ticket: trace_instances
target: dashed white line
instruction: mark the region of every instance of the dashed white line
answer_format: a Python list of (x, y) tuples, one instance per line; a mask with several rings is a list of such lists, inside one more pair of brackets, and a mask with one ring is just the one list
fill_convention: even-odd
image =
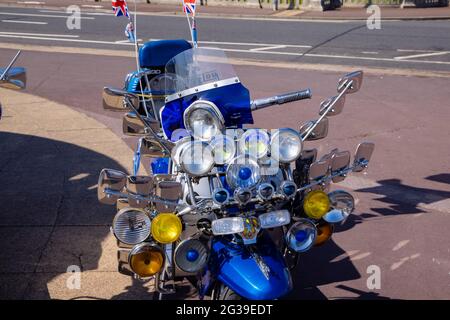
[[(66, 15), (49, 15), (37, 14), (19, 13), (4, 12), (0, 12), (0, 15), (17, 16), (36, 17), (56, 18), (64, 18), (66, 19), (70, 16)], [(85, 17), (81, 16), (80, 19), (92, 20), (96, 19), (93, 17)]]
[(0, 32), (0, 35), (12, 35), (31, 36), (35, 36), (54, 37), (60, 37), (75, 38), (79, 38), (79, 35), (71, 35), (51, 34), (33, 33), (29, 33), (11, 32)]
[(277, 49), (285, 48), (288, 46), (284, 45), (276, 45), (278, 46), (273, 46), (257, 48), (250, 49), (250, 51), (261, 51)]

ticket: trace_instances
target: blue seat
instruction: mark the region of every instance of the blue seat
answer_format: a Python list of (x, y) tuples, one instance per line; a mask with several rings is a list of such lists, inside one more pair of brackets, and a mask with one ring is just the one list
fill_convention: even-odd
[(139, 54), (139, 59), (140, 67), (149, 69), (164, 68), (168, 61), (178, 54), (184, 51), (192, 48), (191, 44), (185, 40), (157, 40), (145, 43), (140, 49)]

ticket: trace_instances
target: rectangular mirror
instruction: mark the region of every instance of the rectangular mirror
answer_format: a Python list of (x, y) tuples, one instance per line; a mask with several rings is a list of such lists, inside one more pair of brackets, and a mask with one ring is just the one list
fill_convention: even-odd
[(126, 184), (127, 179), (127, 175), (120, 171), (112, 169), (103, 169), (100, 173), (98, 181), (97, 192), (99, 202), (112, 205), (116, 203), (119, 198), (118, 196), (107, 194), (105, 193), (105, 189), (109, 189), (109, 190), (121, 192), (124, 188)]
[(312, 182), (320, 179), (327, 175), (328, 175), (329, 170), (331, 161), (332, 160), (328, 158), (324, 160), (318, 160), (311, 164), (309, 171), (309, 181)]
[[(350, 157), (351, 159), (350, 152), (348, 151), (341, 151), (334, 153), (334, 154), (331, 160), (331, 168), (332, 174), (334, 174), (348, 167), (350, 163)], [(333, 182), (336, 183), (344, 180), (346, 176), (344, 175), (340, 175), (333, 178), (332, 179)]]
[[(166, 200), (177, 201), (183, 196), (182, 190), (183, 191), (181, 183), (175, 180), (176, 179), (176, 175), (163, 174), (159, 174), (154, 176), (155, 182), (155, 192), (157, 196), (161, 198)], [(161, 203), (155, 203), (156, 210), (159, 212), (173, 212), (177, 206), (166, 205)]]
[(375, 147), (375, 144), (371, 142), (363, 142), (358, 145), (353, 164), (354, 165), (353, 172), (360, 172), (367, 168), (369, 162)]
[(0, 87), (8, 88), (9, 89), (18, 90), (25, 89), (26, 87), (26, 72), (25, 68), (21, 67), (14, 67), (9, 69), (7, 73), (5, 73), (6, 69), (2, 68), (0, 68), (0, 76), (4, 74), (3, 78), (0, 81)]
[(332, 116), (337, 115), (341, 113), (344, 107), (345, 103), (345, 95), (340, 96), (342, 97), (336, 96), (332, 97), (325, 100), (320, 104), (319, 115), (323, 115), (330, 106), (332, 107), (329, 110), (326, 114), (328, 116)]
[[(128, 176), (126, 185), (126, 189), (130, 195), (148, 196), (154, 193), (154, 185), (152, 176)], [(128, 202), (130, 207), (139, 208), (143, 208), (147, 207), (150, 203), (150, 201), (146, 201), (138, 200), (129, 195)]]
[[(141, 136), (147, 134), (145, 127), (143, 123), (139, 118), (134, 111), (132, 111), (125, 114), (123, 118), (122, 128), (125, 135), (134, 136)], [(159, 132), (161, 130), (160, 125), (158, 120), (147, 117), (144, 117), (147, 122), (155, 132)]]
[(153, 139), (149, 138), (143, 138), (140, 147), (140, 152), (141, 156), (146, 157), (155, 158), (168, 157), (163, 146), (157, 141)]
[(346, 91), (346, 93), (350, 94), (359, 91), (360, 88), (362, 84), (363, 78), (363, 71), (359, 70), (359, 71), (352, 72), (345, 75), (339, 80), (337, 90), (340, 93), (345, 90), (345, 88), (349, 87)]
[[(317, 120), (312, 120), (307, 122), (301, 126), (299, 131), (301, 136), (305, 137), (306, 136), (306, 139), (302, 138), (307, 141), (312, 141), (322, 139), (326, 137), (328, 133), (328, 129), (329, 125), (328, 118), (324, 117), (320, 122), (316, 124)], [(309, 132), (310, 132), (308, 136), (305, 135)], [(311, 128), (313, 128), (311, 132)]]

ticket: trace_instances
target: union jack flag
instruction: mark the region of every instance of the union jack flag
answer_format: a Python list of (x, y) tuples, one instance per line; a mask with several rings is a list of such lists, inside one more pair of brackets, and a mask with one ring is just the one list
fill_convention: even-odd
[(192, 16), (195, 16), (196, 2), (196, 0), (183, 0), (183, 10), (185, 13), (192, 14)]
[(112, 8), (114, 12), (115, 16), (119, 17), (120, 16), (125, 16), (129, 18), (128, 8), (127, 7), (126, 0), (113, 0), (112, 3)]

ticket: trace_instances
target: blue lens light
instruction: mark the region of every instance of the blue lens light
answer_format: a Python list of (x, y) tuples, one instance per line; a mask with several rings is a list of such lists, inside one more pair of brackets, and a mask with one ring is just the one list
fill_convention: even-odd
[(283, 193), (288, 196), (289, 196), (295, 193), (295, 189), (296, 190), (294, 185), (286, 185), (284, 186), (283, 187)]
[(189, 249), (186, 253), (186, 258), (189, 262), (193, 262), (197, 260), (199, 256), (199, 252), (197, 250), (193, 249)]
[(308, 233), (304, 230), (300, 230), (295, 233), (295, 237), (298, 242), (303, 242), (308, 237)]
[(242, 167), (239, 171), (239, 178), (243, 180), (246, 180), (250, 178), (252, 174), (252, 170), (250, 168), (246, 167)]
[(225, 191), (221, 190), (222, 191), (218, 191), (215, 195), (215, 200), (220, 203), (222, 203), (226, 201), (227, 199), (227, 195)]

